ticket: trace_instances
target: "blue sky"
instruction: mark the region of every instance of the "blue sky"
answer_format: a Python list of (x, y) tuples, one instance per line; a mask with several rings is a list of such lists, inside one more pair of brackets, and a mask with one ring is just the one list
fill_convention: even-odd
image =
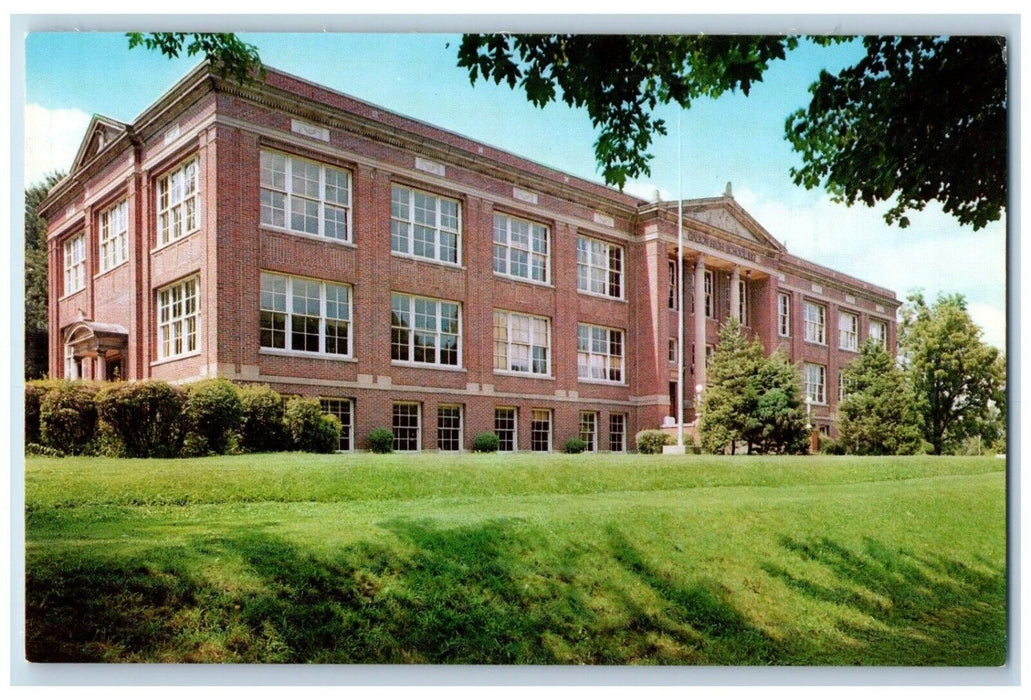
[[(902, 300), (911, 289), (922, 288), (930, 299), (940, 293), (962, 292), (988, 343), (1005, 346), (1005, 221), (974, 233), (933, 207), (911, 216), (912, 224), (907, 230), (884, 224), (883, 208), (837, 206), (821, 191), (807, 191), (792, 184), (788, 168), (801, 163), (782, 136), (786, 117), (808, 102), (808, 88), (822, 69), (836, 70), (853, 62), (861, 50), (852, 45), (825, 49), (806, 44), (770, 69), (748, 97), (738, 94), (698, 102), (682, 113), (679, 139), (676, 109), (664, 107), (657, 113), (666, 119), (669, 134), (652, 142), (652, 172), (626, 189), (649, 199), (657, 189), (663, 198), (716, 196), (732, 181), (734, 197), (794, 254), (893, 289)], [(256, 33), (242, 36), (258, 46), (263, 60), (274, 67), (398, 112), (470, 137), (580, 177), (601, 181), (593, 156), (594, 132), (585, 113), (559, 103), (540, 110), (528, 104), (521, 93), (480, 81), (473, 87), (464, 71), (456, 67), (457, 34)], [(29, 33), (25, 46), (25, 180), (33, 183), (51, 169), (68, 170), (92, 113), (130, 122), (199, 62), (192, 58), (173, 61), (142, 49), (129, 50), (122, 33)], [(678, 184), (678, 143), (682, 165), (682, 186)]]

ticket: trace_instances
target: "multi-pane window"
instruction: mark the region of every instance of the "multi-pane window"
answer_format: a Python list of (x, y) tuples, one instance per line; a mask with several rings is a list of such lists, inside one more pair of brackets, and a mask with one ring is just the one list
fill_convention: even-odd
[(778, 296), (778, 334), (782, 337), (790, 337), (791, 333), (791, 298), (789, 294), (780, 293)]
[(838, 377), (838, 400), (839, 402), (843, 401), (850, 392), (853, 383), (848, 381), (846, 378), (846, 370), (839, 370)]
[(748, 303), (747, 284), (746, 280), (739, 280), (738, 283), (739, 303), (739, 307), (737, 311), (739, 321), (741, 325), (748, 326)]
[(668, 274), (669, 278), (668, 285), (668, 308), (671, 310), (677, 310), (679, 307), (680, 296), (679, 291), (678, 266), (676, 260), (668, 260)]
[(100, 213), (98, 218), (99, 264), (101, 272), (109, 270), (124, 262), (128, 259), (128, 200), (123, 200), (112, 207)]
[(839, 315), (839, 347), (845, 350), (858, 351), (858, 339), (859, 335), (858, 330), (859, 325), (857, 316), (851, 313), (841, 312)]
[(351, 290), (350, 286), (269, 273), (261, 273), (260, 326), (260, 346), (264, 348), (316, 353), (347, 357), (351, 355)]
[(262, 151), (260, 155), (261, 205), (261, 224), (301, 233), (343, 241), (350, 241), (351, 176), (348, 171), (276, 152)]
[(883, 349), (887, 349), (887, 324), (881, 321), (871, 320), (869, 326), (869, 336), (877, 345)]
[(622, 382), (624, 375), (624, 334), (622, 330), (584, 324), (577, 324), (578, 375), (580, 379), (614, 382)]
[(551, 427), (552, 423), (551, 416), (552, 414), (550, 409), (533, 409), (531, 420), (531, 451), (546, 452), (551, 451), (552, 440)]
[(199, 211), (200, 201), (199, 194), (198, 159), (192, 159), (160, 178), (157, 183), (157, 201), (158, 245), (165, 245), (199, 229), (200, 224)]
[(495, 409), (495, 433), (499, 439), (499, 451), (515, 451), (517, 448), (517, 414), (515, 408), (507, 407), (499, 407)]
[(500, 214), (495, 214), (493, 226), (493, 264), (495, 273), (542, 283), (549, 283), (549, 229), (540, 224)]
[(577, 289), (582, 291), (615, 298), (622, 298), (623, 251), (621, 247), (594, 239), (579, 236), (577, 240)]
[(320, 402), (323, 413), (336, 416), (339, 420), (341, 425), (341, 431), (337, 451), (350, 451), (353, 445), (352, 441), (353, 431), (353, 405), (351, 399), (327, 398), (321, 398)]
[(450, 301), (393, 293), (391, 297), (391, 360), (431, 365), (459, 367), (461, 363), (461, 316), (459, 303)]
[(803, 368), (804, 374), (805, 393), (812, 403), (821, 404), (826, 404), (826, 368), (822, 365), (805, 363)]
[(669, 362), (676, 363), (678, 359), (678, 347), (676, 338), (669, 338), (668, 357)]
[(85, 288), (85, 234), (79, 234), (65, 241), (63, 245), (64, 279), (64, 295), (70, 294)]
[(398, 185), (393, 185), (391, 195), (391, 249), (394, 253), (454, 264), (459, 264), (460, 222), (460, 206), (458, 201)]
[(158, 359), (168, 359), (193, 353), (199, 349), (199, 286), (197, 276), (161, 289), (157, 291), (158, 321)]
[(704, 274), (704, 286), (705, 316), (708, 318), (715, 318), (714, 282), (714, 273), (710, 270), (706, 270)]
[(609, 449), (613, 452), (622, 452), (626, 451), (626, 414), (615, 413), (609, 415)]
[(806, 342), (822, 344), (826, 344), (826, 307), (822, 305), (806, 300), (803, 304), (804, 332), (804, 338)]
[(420, 439), (421, 435), (420, 422), (420, 404), (414, 403), (393, 403), (392, 425), (394, 438), (393, 447), (394, 451), (417, 451), (421, 448)]
[(550, 320), (546, 318), (505, 311), (494, 310), (494, 370), (544, 375), (550, 375)]
[(589, 452), (593, 452), (597, 451), (597, 413), (592, 411), (581, 411), (579, 422), (579, 437), (585, 444), (585, 451)]
[(439, 451), (460, 451), (462, 447), (462, 410), (460, 405), (440, 405), (438, 409), (437, 421), (438, 435), (437, 446)]

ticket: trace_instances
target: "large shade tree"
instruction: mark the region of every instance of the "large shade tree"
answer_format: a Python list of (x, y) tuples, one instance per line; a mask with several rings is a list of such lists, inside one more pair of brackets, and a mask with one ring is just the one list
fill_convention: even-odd
[(25, 263), (24, 280), (25, 379), (36, 379), (44, 377), (48, 370), (48, 296), (47, 277), (48, 271), (47, 248), (47, 223), (38, 213), (38, 208), (52, 187), (63, 178), (63, 173), (53, 172), (48, 174), (39, 182), (25, 189), (24, 247)]

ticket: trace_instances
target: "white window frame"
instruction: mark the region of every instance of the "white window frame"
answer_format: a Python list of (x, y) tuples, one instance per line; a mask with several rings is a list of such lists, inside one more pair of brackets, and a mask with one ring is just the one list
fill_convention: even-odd
[[(459, 200), (395, 183), (391, 190), (391, 251), (394, 255), (435, 262), (446, 265), (460, 266), (462, 262), (462, 206)], [(433, 222), (417, 223), (415, 219), (416, 203), (419, 198), (428, 198), (433, 204)], [(415, 252), (416, 243), (415, 236), (417, 227), (432, 234), (432, 254), (419, 253)], [(442, 255), (441, 239), (445, 237), (454, 236), (454, 260)], [(448, 204), (455, 206), (453, 215), (445, 210)], [(449, 224), (453, 218), (453, 225)]]
[[(624, 273), (627, 265), (624, 247), (582, 235), (577, 237), (577, 288), (579, 292), (601, 297), (620, 300), (624, 299)], [(618, 270), (614, 263), (618, 261)]]
[(169, 360), (197, 354), (201, 349), (201, 300), (198, 274), (161, 288), (156, 291), (157, 355), (159, 360)]
[[(463, 407), (459, 404), (439, 404), (437, 408), (437, 450), (443, 452), (459, 452), (463, 451), (464, 439), (464, 422)], [(442, 447), (444, 431), (454, 431), (457, 430), (457, 436), (453, 436), (457, 440), (457, 445), (454, 449)], [(453, 425), (444, 425), (444, 419), (448, 419), (457, 417), (457, 427)], [(444, 411), (454, 411), (455, 413), (450, 416), (445, 416)], [(454, 438), (448, 436), (449, 441)]]
[[(623, 413), (611, 413), (609, 416), (609, 447), (611, 452), (627, 452), (627, 414)], [(618, 435), (620, 446), (613, 449), (614, 437)], [(615, 430), (617, 421), (619, 424), (619, 430)]]
[[(391, 362), (395, 364), (457, 369), (463, 367), (462, 318), (462, 304), (456, 301), (392, 292), (391, 297)], [(418, 335), (421, 339), (432, 335), (433, 343), (432, 349), (434, 361), (416, 360), (416, 340)], [(455, 342), (453, 353), (455, 362), (442, 362), (443, 348), (442, 342), (446, 338), (453, 338)], [(417, 327), (416, 319), (428, 317), (427, 311), (432, 304), (433, 328)], [(454, 307), (456, 314), (453, 329), (450, 325), (450, 320), (444, 318), (444, 307)], [(407, 326), (402, 324), (395, 325), (395, 317), (400, 320), (406, 317), (408, 321)], [(403, 345), (399, 342), (403, 332), (407, 338)], [(403, 347), (405, 357), (395, 357)], [(419, 348), (429, 348), (422, 344)], [(449, 325), (445, 328), (446, 320)]]
[(784, 293), (778, 293), (778, 335), (781, 337), (791, 337), (791, 295)]
[[(341, 433), (336, 452), (349, 452), (354, 451), (354, 401), (348, 398), (332, 397), (320, 397), (319, 400), (323, 413), (336, 416), (341, 421)], [(347, 421), (340, 417), (346, 413)], [(347, 411), (341, 410), (346, 406)], [(341, 446), (346, 442), (346, 446)]]
[(598, 412), (594, 411), (580, 411), (579, 418), (579, 438), (585, 442), (585, 452), (598, 452)]
[(680, 300), (677, 261), (671, 258), (668, 262), (668, 273), (669, 277), (668, 288), (668, 309), (676, 312), (679, 308)]
[[(262, 149), (260, 155), (260, 222), (262, 226), (285, 231), (294, 234), (347, 243), (352, 242), (352, 174), (348, 170), (282, 152)], [(315, 231), (310, 231), (303, 225), (297, 225), (297, 217), (306, 220), (315, 219)], [(312, 183), (318, 192), (302, 192), (303, 183)], [(304, 205), (316, 207), (314, 215), (301, 209)], [(343, 229), (342, 235), (336, 230), (342, 223)], [(331, 217), (331, 213), (343, 216), (343, 222), (336, 216)], [(332, 182), (342, 177), (344, 183)]]
[(71, 237), (63, 243), (64, 285), (64, 296), (81, 291), (85, 288), (86, 249), (86, 237), (84, 231)]
[(544, 285), (550, 284), (551, 277), (550, 273), (551, 261), (550, 248), (551, 240), (549, 227), (536, 222), (501, 213), (495, 213), (493, 219), (493, 268), (496, 275)]
[(839, 314), (839, 348), (845, 350), (854, 352), (858, 351), (859, 345), (859, 316), (850, 312), (841, 311)]
[(678, 339), (670, 337), (669, 340), (668, 357), (668, 361), (675, 364), (677, 362), (679, 354), (678, 351)]
[(157, 201), (157, 225), (158, 247), (162, 247), (190, 235), (200, 229), (201, 214), (199, 158), (193, 157), (158, 178), (155, 189)]
[(825, 405), (827, 401), (826, 390), (826, 366), (813, 363), (803, 363), (805, 395), (811, 399), (811, 403), (821, 405)]
[[(551, 318), (510, 311), (494, 309), (494, 353), (494, 373), (529, 375), (550, 378), (552, 365)], [(526, 348), (526, 369), (513, 368), (514, 363), (523, 358), (514, 358), (513, 348)], [(534, 371), (540, 360), (535, 354), (535, 350), (544, 349), (544, 364), (543, 371)], [(504, 359), (504, 367), (499, 367), (500, 359)], [(516, 339), (525, 336), (526, 342)], [(498, 351), (504, 347), (503, 355)], [(515, 326), (522, 326), (525, 321), (525, 328)]]
[[(393, 448), (395, 452), (416, 452), (422, 450), (422, 404), (417, 402), (394, 402), (392, 406), (392, 416)], [(398, 426), (399, 411), (402, 407), (406, 410), (415, 408), (415, 425)], [(407, 446), (410, 442), (410, 438), (404, 438), (406, 447), (402, 447), (400, 430), (415, 430), (415, 448), (410, 450)], [(406, 416), (411, 417), (410, 413)]]
[(873, 339), (882, 349), (887, 349), (887, 343), (888, 323), (874, 319), (869, 321), (869, 337)]
[(704, 295), (705, 317), (711, 319), (715, 319), (715, 301), (714, 297), (715, 289), (715, 283), (714, 272), (711, 270), (705, 270), (703, 283), (704, 289)]
[[(577, 326), (577, 356), (578, 380), (585, 382), (595, 382), (615, 384), (626, 384), (626, 335), (625, 330), (582, 323)], [(618, 346), (619, 354), (613, 354), (614, 345)], [(613, 372), (618, 373), (618, 378), (612, 379)], [(598, 343), (604, 346), (600, 349)], [(594, 376), (599, 373), (603, 376)]]
[[(354, 346), (353, 323), (354, 298), (351, 285), (262, 271), (260, 282), (259, 323), (259, 345), (262, 353), (298, 354), (335, 359), (352, 359)], [(318, 348), (314, 350), (294, 347), (295, 319), (318, 319)], [(328, 349), (331, 339), (328, 326), (331, 322), (337, 325), (343, 325), (346, 331), (346, 352), (333, 352)], [(297, 304), (304, 299), (315, 299), (311, 296), (301, 296), (300, 285), (318, 287), (318, 315), (311, 313), (309, 309), (298, 310)], [(266, 326), (266, 314), (282, 317), (281, 328)], [(277, 333), (283, 334), (283, 345), (265, 344), (266, 331), (271, 339)], [(340, 306), (345, 306), (345, 316), (340, 313)], [(346, 300), (340, 301), (341, 291), (346, 295)], [(303, 337), (314, 334), (302, 333)], [(335, 298), (330, 297), (332, 291)]]
[(826, 317), (827, 309), (825, 305), (808, 300), (803, 300), (804, 334), (804, 341), (821, 345), (826, 345)]
[[(553, 413), (551, 409), (537, 408), (531, 409), (531, 451), (540, 452), (551, 452), (553, 449)], [(541, 432), (538, 426), (545, 422), (547, 426), (546, 432), (545, 449), (539, 449)], [(543, 415), (544, 420), (540, 420)]]
[[(494, 426), (494, 431), (499, 439), (499, 452), (518, 452), (518, 409), (514, 407), (506, 406), (495, 407)], [(498, 421), (504, 416), (505, 421), (510, 415), (511, 419), (511, 428), (506, 428), (505, 431), (499, 430)], [(505, 449), (506, 441), (502, 436), (502, 432), (508, 433), (510, 429), (511, 433), (511, 449)]]
[(102, 273), (114, 269), (128, 260), (128, 199), (124, 199), (114, 205), (102, 211), (98, 217), (98, 254), (99, 268)]
[(743, 279), (739, 279), (738, 283), (739, 295), (739, 300), (738, 317), (739, 323), (743, 326), (748, 326), (748, 288), (747, 281)]
[(845, 378), (846, 374), (844, 369), (840, 369), (838, 372), (838, 403), (842, 402), (845, 398), (848, 392), (846, 390), (847, 383)]

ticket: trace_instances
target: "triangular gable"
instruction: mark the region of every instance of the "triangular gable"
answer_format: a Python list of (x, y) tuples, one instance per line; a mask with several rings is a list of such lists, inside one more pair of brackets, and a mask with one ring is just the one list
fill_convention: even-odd
[(783, 252), (787, 249), (778, 241), (731, 197), (725, 196), (717, 199), (693, 203), (685, 202), (684, 216), (725, 232), (731, 235), (762, 246)]
[(127, 125), (100, 115), (94, 115), (74, 160), (70, 173), (74, 172), (98, 155), (104, 148), (113, 142), (126, 131)]

